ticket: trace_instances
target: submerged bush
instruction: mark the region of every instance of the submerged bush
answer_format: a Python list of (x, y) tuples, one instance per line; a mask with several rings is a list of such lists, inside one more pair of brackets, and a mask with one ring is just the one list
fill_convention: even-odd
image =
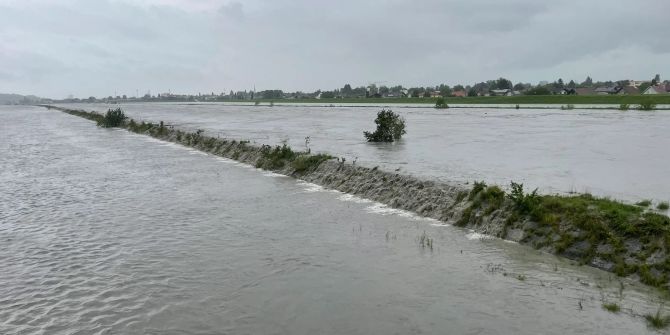
[(377, 126), (376, 130), (373, 133), (365, 131), (364, 134), (368, 142), (391, 142), (399, 140), (406, 133), (405, 128), (405, 122), (403, 118), (390, 110), (382, 110), (377, 115), (375, 122)]
[(624, 111), (626, 111), (630, 109), (630, 105), (625, 103), (622, 103), (621, 105), (620, 103), (619, 110)]
[(650, 111), (655, 109), (656, 108), (656, 104), (651, 101), (645, 101), (641, 103), (640, 104), (638, 107), (639, 110)]
[(650, 326), (656, 329), (662, 329), (667, 328), (670, 323), (670, 317), (661, 314), (661, 309), (663, 308), (659, 308), (656, 313), (657, 314), (649, 314), (645, 315), (645, 318)]
[(292, 166), (295, 170), (295, 172), (299, 173), (303, 173), (315, 168), (323, 162), (334, 157), (324, 154), (312, 155), (306, 154), (308, 155), (301, 155), (296, 158), (292, 162)]
[(118, 109), (109, 109), (106, 113), (103, 118), (98, 121), (98, 126), (105, 127), (103, 128), (120, 127), (123, 123), (126, 118), (127, 118), (121, 109), (117, 108)]
[(287, 145), (283, 144), (282, 146), (277, 146), (273, 148), (269, 146), (264, 145), (261, 149), (262, 158), (256, 163), (257, 167), (268, 169), (276, 169), (283, 168), (287, 162), (291, 162), (297, 157), (299, 153), (294, 151)]
[(533, 192), (529, 194), (524, 193), (523, 184), (511, 182), (511, 191), (508, 196), (513, 202), (517, 210), (519, 210), (522, 214), (526, 214), (530, 213), (539, 205), (540, 199), (537, 193), (537, 187)]
[(448, 104), (446, 102), (445, 98), (441, 97), (439, 97), (436, 101), (435, 108), (440, 109), (444, 109), (449, 108)]
[(603, 309), (613, 313), (618, 313), (621, 309), (619, 305), (615, 303), (603, 303), (602, 305)]

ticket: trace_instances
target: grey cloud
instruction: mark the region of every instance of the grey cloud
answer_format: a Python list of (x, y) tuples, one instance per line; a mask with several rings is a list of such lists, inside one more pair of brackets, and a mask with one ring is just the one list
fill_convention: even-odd
[(227, 18), (235, 20), (243, 20), (245, 17), (244, 8), (242, 3), (236, 1), (226, 4), (222, 5), (219, 9), (219, 13)]
[[(413, 85), (469, 83), (504, 76), (516, 81), (537, 81), (573, 76), (580, 80), (588, 74), (597, 79), (644, 78), (670, 69), (661, 59), (669, 59), (670, 43), (666, 42), (666, 13), (670, 12), (670, 1), (660, 0), (612, 3), (606, 0), (549, 2), (533, 0), (410, 1), (398, 0), (341, 1), (324, 3), (307, 0), (258, 0), (236, 1), (202, 0), (194, 3), (186, 0), (98, 1), (71, 0), (60, 3), (35, 0), (35, 5), (5, 4), (0, 13), (0, 45), (12, 45), (0, 51), (0, 63), (11, 64), (13, 77), (0, 77), (1, 87), (59, 97), (72, 92), (81, 96), (106, 95), (115, 90), (135, 93), (135, 89), (158, 91), (167, 90), (189, 92), (251, 88), (297, 90), (340, 87), (345, 83), (358, 85), (373, 81)], [(68, 87), (62, 86), (62, 77), (68, 78)], [(92, 75), (103, 77), (99, 82)]]

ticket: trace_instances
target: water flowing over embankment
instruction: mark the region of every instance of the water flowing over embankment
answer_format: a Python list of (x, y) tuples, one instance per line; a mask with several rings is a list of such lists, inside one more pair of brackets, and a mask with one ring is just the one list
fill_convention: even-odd
[[(459, 185), (432, 181), (361, 166), (323, 154), (312, 154), (308, 152), (297, 152), (286, 146), (273, 147), (208, 136), (203, 131), (189, 132), (159, 123), (137, 122), (131, 119), (123, 122), (121, 127), (133, 132), (176, 143), (215, 155), (232, 159), (264, 169), (301, 179), (325, 187), (379, 202), (395, 208), (405, 210), (481, 233), (525, 244), (624, 276), (631, 276), (649, 285), (666, 288), (670, 277), (670, 218), (647, 208), (594, 197), (588, 194), (573, 196), (543, 195), (525, 192), (522, 185), (513, 184), (511, 192), (507, 193), (497, 186), (475, 183), (470, 190)], [(50, 106), (45, 106), (101, 123), (105, 116), (97, 113)]]

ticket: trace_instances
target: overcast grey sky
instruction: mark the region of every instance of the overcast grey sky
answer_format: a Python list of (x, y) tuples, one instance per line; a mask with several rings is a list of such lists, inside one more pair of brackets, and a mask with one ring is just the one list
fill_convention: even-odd
[(178, 92), (191, 93), (251, 89), (313, 90), (338, 88), (347, 83), (357, 86), (374, 82), (405, 85), (466, 84), (504, 76), (515, 82), (563, 79), (581, 81), (589, 74), (596, 80), (650, 79), (657, 73), (670, 77), (670, 0), (571, 0), (555, 1), (533, 0), (386, 0), (240, 0), (236, 1), (222, 0), (0, 0), (0, 92), (30, 94), (59, 98), (72, 94), (79, 97), (143, 93)]

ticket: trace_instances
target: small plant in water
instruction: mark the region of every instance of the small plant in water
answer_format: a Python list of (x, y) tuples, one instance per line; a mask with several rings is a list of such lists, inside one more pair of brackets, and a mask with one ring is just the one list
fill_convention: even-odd
[(427, 248), (431, 250), (432, 252), (433, 248), (433, 239), (428, 236), (425, 231), (424, 231), (422, 235), (419, 238), (419, 244), (423, 250)]
[(368, 142), (393, 142), (399, 140), (406, 132), (404, 119), (399, 115), (389, 110), (382, 110), (377, 115), (375, 122), (377, 126), (376, 130), (373, 132), (364, 131), (364, 135)]
[(622, 103), (621, 105), (620, 103), (619, 110), (624, 111), (626, 111), (630, 109), (630, 105), (625, 103)]
[(657, 205), (657, 209), (660, 210), (666, 210), (670, 209), (670, 203), (666, 201), (665, 202), (661, 202)]
[(661, 315), (661, 310), (663, 306), (661, 305), (657, 311), (656, 314), (649, 314), (645, 315), (645, 318), (650, 326), (656, 329), (662, 329), (667, 328), (670, 323), (670, 317), (665, 315)]
[(640, 105), (638, 106), (638, 110), (649, 111), (653, 110), (656, 108), (656, 104), (651, 101), (647, 101), (640, 103)]
[(533, 192), (529, 194), (524, 193), (523, 184), (519, 183), (511, 182), (511, 188), (512, 190), (508, 196), (512, 200), (515, 205), (516, 209), (525, 214), (533, 211), (538, 205), (540, 200), (537, 194), (537, 187)]
[(305, 139), (305, 143), (306, 153), (311, 153), (311, 149), (310, 149), (309, 145), (311, 141), (311, 140), (310, 136), (306, 136)]
[(526, 280), (526, 276), (522, 274), (518, 274), (520, 275), (517, 275), (517, 279), (520, 281), (524, 281)]
[(117, 127), (121, 126), (126, 118), (127, 118), (124, 113), (120, 108), (115, 109), (109, 109), (104, 116), (100, 121), (99, 120), (97, 125), (105, 128)]
[(446, 102), (445, 98), (441, 97), (439, 97), (436, 101), (435, 108), (440, 109), (445, 109), (449, 108), (448, 104)]
[(610, 312), (614, 313), (618, 313), (621, 309), (619, 305), (615, 303), (603, 303), (602, 306), (604, 309)]
[(649, 207), (651, 204), (651, 200), (643, 200), (636, 203), (634, 204), (641, 207)]

